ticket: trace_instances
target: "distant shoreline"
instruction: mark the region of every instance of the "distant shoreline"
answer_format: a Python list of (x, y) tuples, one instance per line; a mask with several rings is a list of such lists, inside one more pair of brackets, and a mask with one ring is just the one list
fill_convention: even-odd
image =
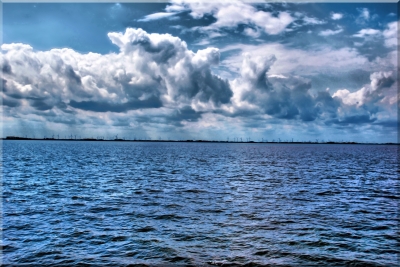
[(85, 138), (33, 138), (13, 136), (8, 136), (5, 138), (0, 138), (2, 140), (20, 140), (43, 141), (89, 141), (112, 142), (176, 142), (207, 143), (241, 143), (254, 144), (252, 143), (261, 144), (350, 144), (355, 145), (353, 144), (368, 145), (400, 145), (400, 143), (369, 143), (363, 142), (365, 143), (355, 142), (338, 142), (332, 141), (324, 142), (302, 141), (229, 141), (207, 140), (157, 140), (135, 139), (121, 139), (117, 138), (113, 139), (107, 139)]

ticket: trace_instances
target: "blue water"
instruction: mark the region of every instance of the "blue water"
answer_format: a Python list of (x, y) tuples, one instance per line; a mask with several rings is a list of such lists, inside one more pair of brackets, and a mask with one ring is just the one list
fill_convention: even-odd
[(65, 266), (88, 264), (95, 266), (123, 266), (144, 264), (150, 266), (218, 266), (262, 265), (285, 266), (393, 266), (399, 263), (399, 177), (398, 146), (374, 145), (270, 144), (181, 143), (123, 142), (35, 141), (3, 141), (3, 263), (11, 265), (23, 264)]

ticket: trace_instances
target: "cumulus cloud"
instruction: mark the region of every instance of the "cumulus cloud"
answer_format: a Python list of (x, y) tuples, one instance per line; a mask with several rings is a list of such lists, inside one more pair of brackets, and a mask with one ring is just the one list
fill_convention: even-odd
[[(364, 85), (361, 89), (351, 92), (346, 89), (342, 89), (335, 92), (332, 96), (335, 100), (338, 100), (342, 103), (337, 110), (337, 117), (326, 122), (342, 125), (373, 123), (377, 125), (382, 125), (389, 126), (394, 124), (384, 122), (390, 117), (384, 118), (391, 112), (395, 113), (397, 109), (398, 97), (396, 77), (395, 72), (385, 72), (379, 71), (371, 74), (370, 77), (371, 83)], [(386, 110), (386, 112), (381, 112)]]
[[(334, 97), (340, 98), (343, 103), (347, 105), (361, 107), (359, 106), (374, 104), (384, 99), (386, 97), (391, 95), (387, 92), (391, 87), (395, 87), (396, 78), (395, 77), (394, 72), (373, 72), (370, 76), (371, 83), (354, 92), (344, 89), (339, 90), (333, 94), (333, 98)], [(393, 88), (392, 89), (392, 98), (393, 96)]]
[(393, 47), (397, 46), (398, 40), (398, 21), (393, 21), (395, 22), (392, 22), (387, 25), (387, 30), (386, 28), (383, 32), (383, 35), (385, 39), (385, 46), (389, 47)]
[[(44, 121), (66, 125), (89, 124), (129, 127), (145, 132), (144, 124), (160, 129), (171, 127), (204, 127), (218, 127), (220, 118), (236, 122), (241, 120), (256, 124), (258, 120), (283, 120), (287, 123), (299, 123), (314, 122), (318, 124), (348, 125), (371, 122), (380, 122), (378, 114), (388, 106), (393, 107), (398, 102), (396, 72), (391, 71), (396, 63), (394, 54), (373, 63), (378, 71), (370, 71), (370, 83), (357, 90), (345, 86), (332, 94), (324, 88), (314, 88), (311, 77), (325, 73), (353, 70), (361, 67), (368, 68), (373, 65), (355, 49), (347, 48), (333, 49), (328, 46), (315, 46), (313, 51), (290, 48), (278, 43), (257, 45), (230, 45), (221, 51), (242, 51), (241, 55), (232, 53), (220, 63), (220, 50), (211, 47), (194, 52), (188, 49), (186, 43), (179, 38), (168, 34), (151, 34), (141, 29), (128, 29), (124, 32), (113, 32), (108, 34), (111, 42), (119, 47), (119, 52), (102, 55), (94, 53), (82, 54), (70, 49), (54, 49), (47, 51), (35, 51), (31, 46), (22, 44), (3, 44), (0, 60), (3, 89), (2, 94), (4, 113), (7, 118), (21, 118), (32, 121)], [(211, 70), (227, 68), (236, 75), (229, 81), (218, 76)], [(383, 68), (390, 58), (394, 63)]]
[[(208, 26), (193, 28), (205, 32), (215, 33), (224, 28), (235, 28), (242, 24), (249, 24), (266, 33), (272, 35), (278, 34), (284, 31), (288, 25), (294, 21), (294, 18), (287, 12), (280, 12), (276, 15), (265, 11), (259, 10), (250, 4), (239, 1), (202, 1), (198, 2), (194, 1), (178, 0), (174, 0), (166, 9), (166, 13), (157, 13), (145, 17), (144, 20), (152, 20), (161, 18), (167, 16), (167, 14), (173, 15), (185, 11), (189, 12), (190, 16), (195, 19), (199, 19), (205, 16), (213, 16), (216, 20), (215, 22)], [(247, 29), (244, 33), (251, 36), (256, 32)]]
[(311, 82), (307, 79), (297, 76), (288, 76), (273, 74), (268, 74), (271, 67), (277, 60), (275, 56), (271, 55), (267, 57), (263, 56), (254, 56), (247, 53), (243, 55), (243, 60), (239, 77), (232, 82), (232, 88), (234, 92), (233, 103), (233, 109), (227, 110), (227, 115), (233, 116), (253, 114), (268, 115), (275, 118), (291, 120), (312, 121), (316, 120), (318, 117), (322, 118), (327, 117), (331, 119), (335, 117), (336, 108), (339, 106), (339, 102), (331, 97), (329, 93), (325, 92), (320, 92), (316, 95), (312, 95), (310, 91), (311, 87)]
[(234, 117), (242, 117), (267, 116), (271, 118), (305, 122), (316, 121), (322, 121), (327, 125), (334, 124), (343, 126), (348, 125), (371, 123), (377, 121), (377, 114), (385, 109), (387, 105), (393, 106), (397, 102), (396, 79), (394, 71), (385, 71), (373, 72), (370, 76), (370, 83), (360, 89), (353, 92), (343, 88), (330, 95), (329, 89), (314, 91), (310, 79), (288, 73), (284, 75), (271, 73), (273, 66), (279, 63), (279, 57), (272, 54), (268, 56), (255, 53), (243, 53), (239, 76), (231, 82), (231, 87), (234, 93), (230, 107), (224, 107), (223, 115)]
[(103, 55), (93, 53), (81, 54), (71, 49), (53, 49), (49, 51), (36, 51), (28, 45), (20, 44), (3, 44), (1, 48), (3, 53), (1, 58), (3, 89), (2, 95), (5, 100), (3, 104), (12, 107), (20, 106), (32, 113), (47, 111), (49, 116), (54, 112), (66, 115), (70, 113), (86, 111), (91, 112), (111, 112), (118, 113), (133, 110), (165, 107), (173, 109), (189, 106), (197, 110), (207, 107), (212, 109), (229, 102), (232, 95), (229, 83), (211, 72), (211, 66), (219, 65), (219, 51), (215, 48), (208, 48), (194, 52), (188, 49), (186, 43), (179, 39), (168, 34), (150, 34), (140, 29), (129, 28), (123, 33), (112, 32), (108, 34), (111, 41), (119, 47), (120, 52)]
[(385, 46), (389, 48), (393, 48), (397, 46), (398, 38), (398, 21), (394, 21), (387, 24), (385, 29), (381, 31), (381, 30), (374, 29), (370, 28), (362, 29), (357, 33), (352, 36), (355, 37), (362, 38), (368, 41), (375, 40), (379, 40), (383, 39), (383, 42)]
[(371, 36), (379, 35), (382, 33), (378, 30), (369, 28), (367, 29), (363, 29), (358, 32), (358, 33), (353, 35), (354, 37), (358, 37), (363, 38)]
[(332, 13), (331, 15), (331, 19), (334, 20), (339, 20), (343, 18), (343, 14), (339, 13)]

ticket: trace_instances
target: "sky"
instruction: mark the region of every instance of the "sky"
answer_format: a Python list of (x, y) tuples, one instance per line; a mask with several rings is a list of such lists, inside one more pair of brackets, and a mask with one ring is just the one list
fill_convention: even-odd
[(50, 137), (63, 138), (73, 135), (89, 138), (108, 138), (180, 140), (185, 139), (275, 141), (279, 140), (314, 141), (398, 142), (398, 106), (399, 102), (398, 79), (398, 3), (289, 3), (226, 1), (202, 1), (176, 0), (162, 3), (2, 3), (3, 31), (0, 60), (2, 87), (2, 136)]

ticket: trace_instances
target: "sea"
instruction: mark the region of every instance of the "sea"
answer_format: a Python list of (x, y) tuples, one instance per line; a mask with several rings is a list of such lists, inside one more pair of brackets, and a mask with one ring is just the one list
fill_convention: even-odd
[(400, 235), (399, 202), (399, 145), (337, 144), (203, 143), (187, 142), (112, 142), (4, 140), (2, 146), (2, 266), (399, 266)]

